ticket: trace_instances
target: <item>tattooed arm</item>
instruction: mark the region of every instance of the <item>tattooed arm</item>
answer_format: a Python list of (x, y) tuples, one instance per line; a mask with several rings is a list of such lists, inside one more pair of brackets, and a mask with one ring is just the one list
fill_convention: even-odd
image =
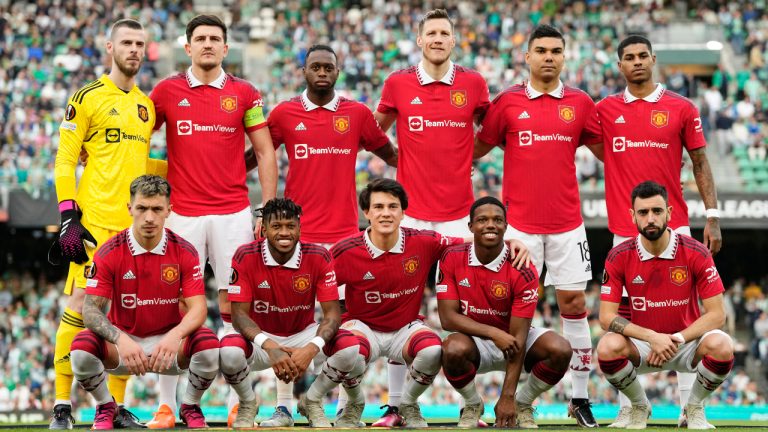
[(120, 363), (127, 367), (130, 374), (137, 375), (142, 375), (149, 371), (149, 359), (140, 345), (111, 323), (106, 316), (111, 300), (105, 297), (93, 295), (86, 295), (83, 308), (83, 319), (86, 327), (105, 340), (117, 346), (117, 350), (120, 358)]
[(109, 298), (93, 295), (86, 295), (83, 307), (83, 321), (86, 327), (110, 343), (117, 344), (121, 331), (110, 322), (106, 316), (111, 302)]
[[(706, 209), (718, 209), (716, 188), (711, 169), (706, 154), (705, 148), (703, 147), (688, 152), (692, 160), (694, 177), (701, 197)], [(708, 218), (704, 230), (703, 242), (708, 248), (713, 256), (718, 253), (722, 245), (722, 237), (718, 218)]]

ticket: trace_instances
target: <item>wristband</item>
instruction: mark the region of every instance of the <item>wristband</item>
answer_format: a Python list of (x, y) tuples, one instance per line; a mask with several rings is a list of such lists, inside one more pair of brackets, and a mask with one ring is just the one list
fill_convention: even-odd
[(705, 214), (707, 219), (711, 218), (715, 218), (719, 219), (720, 218), (720, 214), (719, 209), (715, 208), (711, 208), (706, 210)]
[(72, 210), (76, 210), (76, 204), (74, 200), (65, 200), (59, 203), (59, 211), (60, 213), (66, 211)]
[(256, 346), (260, 348), (267, 339), (270, 339), (262, 332), (261, 332), (254, 337), (253, 341)]
[(682, 341), (683, 345), (685, 343), (685, 339), (680, 332), (678, 332), (672, 335), (672, 337), (676, 339), (682, 340), (683, 342)]
[(325, 345), (325, 341), (322, 337), (318, 336), (315, 336), (309, 343), (313, 344), (317, 346), (319, 350), (322, 350)]

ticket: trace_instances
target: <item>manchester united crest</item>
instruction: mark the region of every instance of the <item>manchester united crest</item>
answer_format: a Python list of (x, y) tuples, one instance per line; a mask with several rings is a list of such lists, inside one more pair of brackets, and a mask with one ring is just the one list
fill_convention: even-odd
[(161, 280), (168, 284), (173, 284), (179, 280), (179, 264), (161, 264)]
[(220, 96), (220, 105), (222, 110), (228, 113), (232, 113), (236, 111), (238, 106), (237, 101), (237, 96)]
[(670, 267), (670, 277), (673, 284), (679, 285), (683, 285), (688, 279), (688, 272), (686, 266), (676, 266), (674, 267)]
[(419, 266), (419, 262), (418, 257), (414, 256), (403, 260), (403, 267), (405, 274), (410, 276), (415, 274)]
[(661, 111), (653, 110), (651, 113), (651, 122), (655, 127), (659, 128), (667, 126), (669, 118), (669, 111)]
[(574, 107), (570, 106), (562, 105), (558, 105), (558, 111), (560, 119), (568, 123), (572, 123), (575, 119), (575, 111)]
[(509, 288), (508, 283), (501, 282), (499, 281), (493, 280), (490, 287), (491, 293), (495, 299), (503, 299), (507, 298), (509, 292)]
[(295, 292), (301, 294), (307, 291), (311, 285), (310, 281), (311, 281), (309, 274), (303, 274), (299, 275), (293, 276), (293, 288)]
[(457, 108), (461, 108), (467, 105), (467, 95), (466, 90), (450, 90), (450, 101), (453, 106)]
[(138, 111), (138, 116), (142, 121), (146, 123), (149, 119), (149, 115), (148, 110), (144, 105), (138, 104), (137, 103)]
[(333, 116), (333, 126), (335, 131), (339, 133), (343, 134), (349, 131), (350, 127), (350, 123), (349, 116)]

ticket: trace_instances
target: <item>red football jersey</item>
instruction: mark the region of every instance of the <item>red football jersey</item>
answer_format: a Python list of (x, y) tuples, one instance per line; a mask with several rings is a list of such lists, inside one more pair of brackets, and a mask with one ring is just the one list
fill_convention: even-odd
[(506, 207), (508, 222), (518, 230), (534, 234), (547, 234), (565, 232), (577, 228), (582, 222), (579, 192), (575, 167), (575, 153), (578, 145), (599, 143), (599, 129), (586, 127), (588, 119), (593, 115), (594, 103), (588, 95), (580, 90), (561, 85), (550, 94), (541, 94), (525, 83), (513, 86), (497, 95), (484, 119), (478, 139), (488, 144), (501, 146), (505, 148), (502, 196)]
[(471, 178), (472, 157), (474, 141), (474, 117), (483, 115), (489, 106), (489, 95), (486, 82), (477, 72), (454, 64), (444, 78), (438, 81), (432, 80), (420, 64), (409, 68), (392, 73), (385, 81), (377, 111), (385, 114), (396, 113), (396, 129), (399, 159), (396, 179), (404, 186), (409, 198), (409, 206), (405, 213), (413, 218), (430, 221), (448, 221), (465, 217), (474, 200)]
[(440, 262), (441, 277), (436, 287), (437, 300), (460, 300), (461, 312), (477, 322), (496, 327), (506, 332), (510, 331), (510, 316), (532, 319), (538, 300), (538, 275), (534, 266), (517, 270), (512, 264), (512, 259), (509, 248), (505, 245), (500, 255), (493, 261), (484, 265), (478, 260), (474, 250), (474, 243), (450, 247), (443, 255)]
[(637, 99), (627, 92), (610, 96), (598, 103), (592, 121), (601, 127), (604, 147), (605, 177), (605, 190), (609, 229), (615, 234), (623, 236), (633, 236), (637, 230), (628, 211), (631, 207), (631, 192), (636, 185), (647, 180), (652, 180), (662, 185), (667, 189), (670, 205), (673, 209), (669, 225), (672, 229), (689, 225), (688, 208), (682, 194), (680, 185), (683, 147), (689, 151), (706, 146), (698, 110), (691, 101), (664, 88), (658, 83), (656, 90), (644, 99)]
[(259, 92), (248, 82), (223, 72), (216, 80), (207, 85), (203, 84), (188, 71), (163, 80), (156, 85), (150, 96), (155, 105), (157, 117), (155, 129), (159, 129), (163, 123), (167, 123), (166, 130), (168, 158), (168, 180), (173, 188), (171, 202), (176, 213), (186, 216), (235, 213), (249, 206), (248, 192), (244, 157), (245, 133), (254, 131), (267, 125), (262, 112), (262, 98)]
[(166, 228), (159, 244), (151, 252), (143, 249), (133, 235), (131, 227), (114, 236), (100, 247), (94, 258), (94, 262), (87, 274), (86, 294), (110, 298), (112, 302), (108, 315), (109, 320), (118, 328), (128, 334), (141, 338), (166, 333), (181, 322), (182, 316), (179, 309), (179, 296), (186, 298), (204, 294), (203, 276), (197, 252), (191, 244)]
[(268, 123), (273, 142), (276, 148), (284, 143), (290, 163), (284, 195), (302, 206), (301, 227), (301, 240), (318, 243), (332, 243), (358, 232), (358, 208), (356, 192), (355, 171), (357, 152), (361, 147), (371, 152), (385, 145), (388, 139), (375, 120), (370, 109), (361, 103), (337, 96), (327, 105), (319, 108), (306, 97), (306, 93), (280, 104), (269, 114)]
[(358, 319), (377, 331), (389, 332), (398, 330), (417, 318), (422, 302), (424, 288), (430, 268), (449, 245), (463, 242), (461, 238), (445, 237), (433, 231), (419, 230), (401, 227), (398, 241), (390, 251), (381, 251), (371, 242), (367, 230), (339, 242), (331, 248), (339, 285), (345, 284), (345, 302), (347, 311), (343, 316), (343, 321)]
[(724, 292), (723, 284), (709, 252), (705, 246), (691, 237), (669, 230), (671, 234), (670, 242), (667, 248), (659, 257), (655, 257), (644, 249), (639, 236), (624, 242), (612, 249), (607, 256), (601, 291), (601, 301), (620, 303), (624, 286), (630, 299), (631, 322), (660, 333), (673, 334), (683, 330), (692, 324), (700, 315), (698, 300), (715, 296)]
[(261, 239), (239, 247), (233, 258), (228, 297), (231, 302), (243, 302), (252, 303), (249, 317), (264, 331), (279, 336), (288, 336), (298, 333), (315, 322), (314, 317), (315, 300), (322, 302), (338, 300), (338, 290), (331, 257), (328, 251), (323, 247), (308, 243), (298, 243), (294, 254), (289, 261), (281, 265), (276, 262), (269, 252), (267, 240)]

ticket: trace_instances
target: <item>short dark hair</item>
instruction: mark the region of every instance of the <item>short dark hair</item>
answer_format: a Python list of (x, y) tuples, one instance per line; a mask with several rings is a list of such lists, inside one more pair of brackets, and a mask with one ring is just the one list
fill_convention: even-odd
[(532, 44), (535, 39), (546, 38), (556, 38), (560, 39), (563, 43), (564, 48), (566, 43), (562, 33), (554, 27), (546, 24), (543, 24), (536, 27), (529, 37), (528, 44), (528, 49), (530, 50)]
[(336, 60), (338, 60), (337, 54), (335, 52), (330, 46), (322, 44), (315, 44), (310, 47), (307, 51), (304, 60), (305, 66), (308, 58), (311, 53), (317, 51), (325, 51), (329, 52), (333, 55)]
[(448, 13), (445, 9), (435, 9), (425, 13), (421, 19), (418, 24), (418, 30), (419, 36), (422, 32), (426, 21), (436, 19), (445, 19), (450, 23), (451, 27), (451, 32), (454, 33), (454, 24)]
[(470, 218), (470, 223), (473, 222), (476, 209), (484, 205), (488, 204), (495, 205), (502, 209), (503, 215), (506, 220), (506, 209), (500, 200), (492, 196), (486, 196), (476, 200), (471, 206), (469, 214)]
[(214, 15), (197, 15), (187, 24), (186, 29), (186, 37), (188, 44), (191, 40), (192, 34), (197, 27), (202, 26), (214, 26), (218, 27), (222, 30), (225, 44), (227, 41), (227, 28), (223, 21), (218, 17)]
[(653, 181), (648, 180), (638, 184), (632, 191), (631, 198), (631, 202), (633, 209), (636, 198), (645, 199), (660, 195), (667, 204), (668, 200), (668, 195), (665, 187)]
[(268, 201), (263, 208), (256, 210), (261, 213), (265, 225), (271, 218), (294, 219), (299, 220), (302, 213), (301, 207), (289, 198), (275, 198)]
[(637, 44), (645, 44), (648, 48), (649, 51), (652, 55), (653, 51), (652, 46), (650, 41), (646, 37), (639, 35), (635, 34), (627, 37), (623, 40), (620, 43), (617, 50), (617, 54), (620, 61), (621, 60), (625, 48), (630, 45)]
[(133, 19), (122, 19), (117, 21), (111, 26), (109, 36), (110, 41), (117, 30), (124, 27), (136, 30), (142, 30), (144, 29), (141, 23)]
[(140, 194), (146, 197), (163, 196), (170, 200), (171, 187), (168, 181), (162, 177), (155, 175), (146, 174), (138, 177), (131, 182), (130, 189), (130, 199), (132, 203), (136, 195)]
[(402, 209), (406, 210), (408, 206), (408, 200), (407, 195), (402, 185), (396, 181), (391, 179), (382, 178), (371, 181), (360, 194), (359, 199), (359, 205), (364, 211), (368, 211), (370, 208), (370, 198), (373, 192), (384, 192), (392, 195), (398, 198)]

